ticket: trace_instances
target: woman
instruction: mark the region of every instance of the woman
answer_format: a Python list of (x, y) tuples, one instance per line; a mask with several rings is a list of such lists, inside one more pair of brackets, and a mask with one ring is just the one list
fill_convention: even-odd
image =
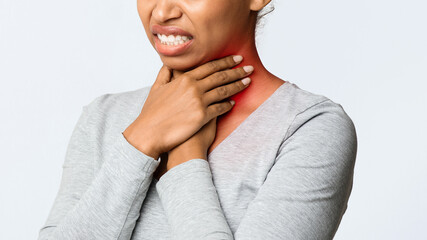
[(138, 10), (148, 38), (164, 63), (153, 86), (116, 94), (104, 94), (85, 106), (71, 137), (63, 167), (63, 174), (60, 189), (46, 223), (40, 231), (39, 239), (332, 239), (344, 214), (352, 187), (353, 171), (357, 148), (356, 132), (352, 121), (340, 105), (323, 96), (300, 89), (297, 85), (280, 79), (266, 70), (258, 56), (255, 41), (255, 31), (260, 12), (271, 0), (199, 0), (138, 0)]

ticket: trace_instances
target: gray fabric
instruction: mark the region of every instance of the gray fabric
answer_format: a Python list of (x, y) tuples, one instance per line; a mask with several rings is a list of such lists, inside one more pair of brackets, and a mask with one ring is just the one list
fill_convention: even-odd
[(346, 210), (353, 182), (353, 172), (357, 149), (357, 137), (353, 122), (340, 105), (323, 96), (300, 89), (297, 85), (288, 81), (282, 85), (236, 129), (208, 155), (208, 161), (201, 159), (193, 159), (171, 169), (158, 181), (152, 177), (161, 160), (152, 158), (139, 151), (126, 141), (122, 133), (140, 113), (151, 86), (131, 91), (100, 96), (84, 107), (70, 140), (64, 163), (61, 185), (45, 225), (40, 230), (38, 239), (244, 239), (332, 239)]

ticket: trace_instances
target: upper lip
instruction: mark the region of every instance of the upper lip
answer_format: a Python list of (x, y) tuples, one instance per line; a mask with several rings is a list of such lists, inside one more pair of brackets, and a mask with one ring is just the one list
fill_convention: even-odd
[(186, 31), (174, 26), (169, 26), (153, 25), (151, 28), (152, 33), (155, 35), (159, 34), (166, 35), (176, 35), (187, 36), (192, 37), (192, 35)]

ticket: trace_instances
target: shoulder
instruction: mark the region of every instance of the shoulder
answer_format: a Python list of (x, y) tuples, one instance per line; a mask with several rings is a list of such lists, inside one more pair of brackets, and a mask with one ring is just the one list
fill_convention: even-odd
[(288, 102), (288, 112), (292, 112), (293, 120), (288, 131), (288, 135), (292, 133), (292, 128), (295, 129), (308, 122), (313, 122), (320, 127), (324, 124), (328, 125), (333, 125), (338, 128), (344, 128), (350, 131), (355, 131), (355, 127), (353, 121), (344, 109), (344, 107), (340, 104), (323, 95), (311, 92), (301, 88), (297, 85), (293, 83), (289, 83), (282, 100)]
[(134, 90), (114, 93), (107, 93), (97, 96), (93, 100), (83, 107), (84, 114), (86, 115), (86, 129), (91, 130), (104, 132), (109, 130), (120, 131), (134, 121), (139, 114), (151, 88), (151, 85)]
[(327, 147), (345, 149), (354, 156), (357, 149), (357, 137), (355, 124), (342, 105), (323, 95), (314, 93), (300, 88), (296, 84), (291, 84), (288, 98), (290, 105), (293, 110), (293, 118), (286, 131), (284, 142), (290, 140), (307, 144), (310, 144), (315, 147), (323, 148)]
[(86, 105), (84, 107), (87, 111), (108, 112), (112, 110), (119, 108), (123, 110), (131, 109), (140, 106), (141, 101), (144, 101), (148, 94), (152, 86), (147, 86), (135, 90), (113, 93), (107, 93), (100, 95), (96, 97), (90, 102)]

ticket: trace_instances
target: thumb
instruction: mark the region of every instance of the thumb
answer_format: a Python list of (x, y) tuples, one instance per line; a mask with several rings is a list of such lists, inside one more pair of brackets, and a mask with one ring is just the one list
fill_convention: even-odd
[(169, 68), (165, 65), (163, 65), (159, 72), (155, 81), (152, 87), (152, 88), (156, 88), (160, 86), (168, 83), (171, 81), (172, 73), (172, 69)]

